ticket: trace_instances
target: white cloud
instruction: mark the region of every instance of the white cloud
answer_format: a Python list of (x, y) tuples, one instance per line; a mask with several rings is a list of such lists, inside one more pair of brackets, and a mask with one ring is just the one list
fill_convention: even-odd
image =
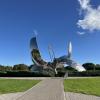
[(100, 30), (100, 6), (96, 7), (98, 8), (93, 8), (91, 4), (90, 6), (90, 0), (78, 0), (78, 1), (80, 4), (83, 15), (84, 13), (84, 18), (83, 19), (79, 19), (77, 23), (78, 27), (82, 28), (84, 30), (94, 31), (95, 30)]
[(78, 1), (80, 4), (82, 9), (86, 9), (91, 6), (89, 4), (90, 2), (90, 0), (78, 0)]
[(77, 34), (82, 35), (86, 34), (84, 33), (86, 32), (77, 32)]

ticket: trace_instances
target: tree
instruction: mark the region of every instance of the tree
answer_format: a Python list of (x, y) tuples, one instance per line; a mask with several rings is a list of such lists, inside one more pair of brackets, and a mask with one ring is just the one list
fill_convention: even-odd
[(95, 69), (98, 70), (100, 70), (100, 64), (96, 64), (96, 65)]
[(29, 69), (27, 65), (23, 64), (18, 64), (13, 66), (13, 70), (18, 71), (29, 71)]
[(5, 71), (12, 71), (12, 66), (5, 66), (4, 69), (5, 67)]
[(84, 63), (82, 66), (87, 70), (95, 70), (96, 65), (93, 63)]
[(0, 65), (0, 71), (5, 71), (5, 69), (3, 65)]

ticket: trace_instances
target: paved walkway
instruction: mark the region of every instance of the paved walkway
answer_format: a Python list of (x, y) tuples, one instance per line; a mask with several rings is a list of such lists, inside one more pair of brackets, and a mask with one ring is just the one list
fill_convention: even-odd
[(100, 97), (95, 96), (91, 95), (87, 95), (78, 93), (67, 92), (65, 93), (66, 99), (67, 100), (100, 100)]
[(44, 80), (32, 88), (23, 95), (20, 97), (15, 100), (64, 100), (64, 93), (63, 84), (63, 80), (61, 79), (48, 79)]
[(18, 92), (20, 93), (15, 93), (3, 94), (0, 95), (0, 100), (15, 100), (19, 97), (25, 93), (23, 92)]
[(41, 82), (34, 86), (32, 88), (25, 92), (19, 93), (13, 93), (0, 95), (0, 100), (100, 100), (100, 97), (93, 96), (91, 95), (87, 95), (78, 93), (74, 93), (68, 92), (64, 93), (63, 83), (63, 79), (59, 78), (54, 78), (50, 79), (43, 79)]

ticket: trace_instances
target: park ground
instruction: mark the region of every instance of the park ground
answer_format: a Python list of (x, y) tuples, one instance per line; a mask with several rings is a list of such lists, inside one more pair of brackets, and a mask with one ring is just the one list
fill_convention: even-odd
[(19, 92), (23, 92), (29, 89), (35, 85), (39, 82), (41, 81), (39, 80), (29, 80), (23, 79), (25, 80), (17, 79), (0, 79), (0, 94), (10, 93)]
[[(79, 93), (93, 95), (100, 96), (100, 77), (97, 77), (93, 78), (70, 78), (64, 79), (64, 90), (66, 93), (69, 92)], [(0, 79), (0, 94), (11, 93), (23, 92), (29, 89), (35, 85), (37, 86), (36, 84), (40, 82), (40, 80), (41, 80), (43, 79), (35, 80), (35, 78), (32, 78), (31, 80), (27, 78), (28, 79), (11, 79), (7, 78), (9, 79)], [(55, 80), (55, 78), (53, 78), (54, 80)], [(63, 79), (62, 77), (61, 81)], [(56, 81), (57, 79), (56, 77)], [(53, 84), (52, 85), (53, 87)]]
[(64, 88), (65, 92), (71, 92), (80, 93), (93, 95), (100, 96), (100, 77), (96, 78), (88, 78), (80, 79), (82, 78), (78, 79), (70, 79), (64, 80)]

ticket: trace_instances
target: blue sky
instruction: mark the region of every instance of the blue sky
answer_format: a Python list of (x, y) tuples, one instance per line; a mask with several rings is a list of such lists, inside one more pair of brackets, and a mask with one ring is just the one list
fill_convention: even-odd
[(73, 51), (72, 58), (80, 63), (90, 62), (99, 63), (100, 63), (100, 20), (99, 22), (100, 14), (100, 9), (99, 4), (100, 6), (100, 1), (98, 0), (0, 0), (0, 64), (7, 65), (12, 65), (21, 63), (28, 64), (28, 65), (32, 64), (30, 53), (29, 45), (30, 39), (34, 34), (34, 30), (36, 30), (38, 34), (37, 37), (39, 47), (43, 58), (48, 61), (50, 60), (48, 52), (48, 48), (47, 50), (49, 44), (52, 44), (53, 47), (55, 52), (56, 57), (58, 57), (62, 55), (67, 54), (67, 46), (69, 41), (72, 41), (73, 49)]

